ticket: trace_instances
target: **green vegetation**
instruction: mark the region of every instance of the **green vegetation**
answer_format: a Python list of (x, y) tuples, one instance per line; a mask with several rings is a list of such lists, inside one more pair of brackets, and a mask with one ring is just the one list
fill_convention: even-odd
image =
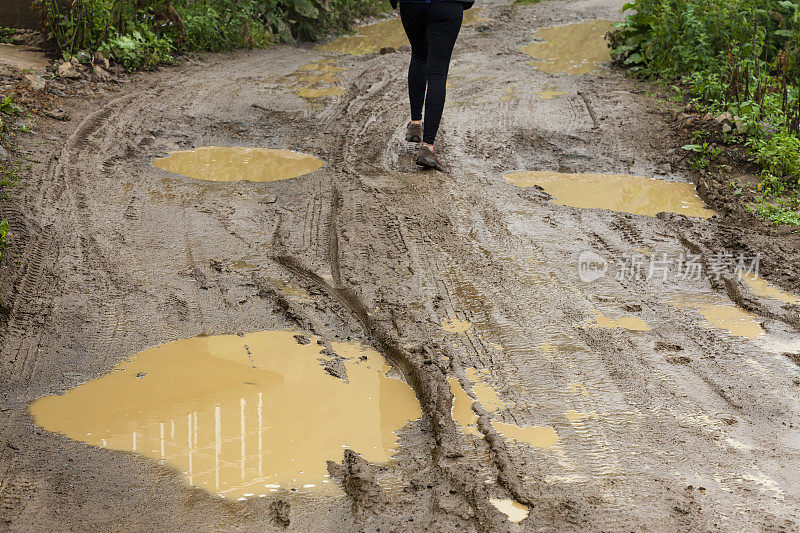
[(543, 0), (514, 0), (514, 4), (523, 5), (528, 5), (537, 4), (541, 2)]
[[(8, 120), (9, 117), (21, 114), (21, 109), (13, 103), (12, 98), (9, 96), (0, 100), (0, 147), (4, 150), (13, 146), (13, 132)], [(8, 189), (14, 186), (17, 181), (17, 168), (8, 160), (0, 158), (0, 201), (6, 201), (8, 198)], [(4, 219), (0, 219), (0, 263), (2, 262), (5, 252), (10, 245), (10, 229), (8, 221)]]
[(12, 38), (16, 31), (13, 29), (0, 26), (0, 43), (6, 44), (10, 44), (12, 42)]
[(297, 39), (316, 40), (326, 31), (347, 31), (353, 19), (380, 12), (390, 8), (387, 0), (86, 0), (71, 2), (67, 9), (57, 0), (38, 0), (44, 14), (46, 33), (66, 57), (73, 56), (89, 61), (91, 53), (100, 51), (130, 70), (143, 68), (148, 69), (173, 62), (174, 54), (186, 51), (217, 51), (248, 47), (262, 47), (275, 42), (289, 42)]
[[(750, 209), (760, 218), (778, 223), (797, 224), (800, 204), (800, 0), (635, 0), (624, 7), (635, 11), (611, 33), (612, 57), (638, 76), (678, 82), (687, 97), (702, 111), (717, 114), (727, 111), (740, 120), (738, 126), (723, 137), (723, 142), (730, 144), (743, 143), (762, 170), (760, 196)], [(707, 154), (701, 143), (686, 148), (700, 154), (695, 160), (697, 168), (704, 168), (717, 154)]]

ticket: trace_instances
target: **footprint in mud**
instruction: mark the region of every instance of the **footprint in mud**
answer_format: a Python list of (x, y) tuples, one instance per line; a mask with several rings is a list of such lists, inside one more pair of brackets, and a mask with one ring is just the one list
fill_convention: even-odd
[(171, 152), (169, 156), (154, 160), (153, 165), (164, 170), (196, 179), (209, 181), (226, 182), (240, 181), (263, 182), (276, 181), (294, 178), (314, 172), (323, 166), (323, 162), (312, 156), (288, 150), (239, 147), (218, 147), (210, 146), (197, 148), (193, 150)]
[[(355, 55), (361, 55), (380, 51), (383, 48), (392, 48), (396, 49), (409, 44), (406, 35), (399, 17), (393, 18), (357, 28), (357, 34), (340, 37), (329, 42), (321, 44), (315, 47), (316, 50)], [(463, 26), (471, 25), (488, 20), (480, 16), (481, 8), (474, 8), (464, 12)]]
[(575, 75), (593, 73), (604, 63), (610, 61), (610, 50), (605, 36), (612, 28), (613, 21), (601, 20), (578, 23), (555, 27), (543, 28), (536, 31), (536, 36), (545, 42), (537, 41), (520, 49), (537, 60), (530, 63), (540, 71), (551, 74), (562, 73)]
[(72, 389), (62, 396), (50, 396), (34, 401), (29, 410), (41, 427), (96, 446), (132, 451), (179, 469), (189, 484), (235, 500), (287, 489), (313, 494), (334, 494), (339, 491), (327, 475), (326, 460), (341, 460), (344, 448), (351, 448), (373, 463), (390, 462), (399, 442), (396, 431), (422, 415), (414, 392), (406, 383), (386, 376), (390, 368), (379, 352), (353, 343), (331, 343), (338, 360), (346, 369), (347, 381), (331, 376), (319, 362), (326, 355), (316, 337), (305, 336), (300, 344), (295, 331), (265, 331), (250, 334), (191, 338), (150, 348), (116, 366), (110, 374)]
[(522, 188), (538, 186), (554, 197), (555, 204), (584, 208), (596, 208), (654, 217), (660, 212), (671, 212), (699, 218), (709, 218), (715, 213), (708, 209), (698, 195), (693, 183), (669, 181), (626, 175), (602, 174), (576, 174), (535, 171), (520, 171), (508, 173), (504, 177), (509, 183)]

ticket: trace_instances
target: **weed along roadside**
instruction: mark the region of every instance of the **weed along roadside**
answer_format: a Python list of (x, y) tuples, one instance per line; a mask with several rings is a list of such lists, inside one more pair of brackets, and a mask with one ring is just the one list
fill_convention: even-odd
[[(446, 102), (434, 149), (447, 166), (441, 171), (417, 167), (419, 127), (409, 128), (409, 46), (400, 17), (387, 0), (118, 0), (65, 3), (43, 0), (51, 56), (39, 49), (42, 34), (0, 29), (0, 86), (10, 97), (2, 107), (3, 148), (13, 165), (0, 183), (0, 236), (9, 243), (0, 266), (0, 531), (432, 531), (449, 533), (547, 531), (793, 531), (800, 518), (800, 282), (792, 173), (785, 149), (795, 137), (794, 11), (787, 2), (635, 1), (635, 14), (620, 0), (480, 0), (464, 12), (445, 81), (427, 87)], [(407, 28), (409, 13), (447, 13), (451, 33), (461, 5), (402, 6)]]

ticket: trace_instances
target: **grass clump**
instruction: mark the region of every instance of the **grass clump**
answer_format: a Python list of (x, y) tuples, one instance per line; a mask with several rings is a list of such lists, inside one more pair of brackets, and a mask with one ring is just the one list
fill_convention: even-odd
[[(635, 0), (625, 5), (625, 10), (632, 12), (611, 34), (612, 57), (638, 76), (679, 82), (687, 97), (700, 109), (714, 113), (730, 112), (740, 123), (735, 134), (725, 137), (729, 143), (743, 142), (752, 156), (762, 167), (760, 190), (761, 196), (750, 210), (762, 219), (784, 224), (797, 224), (800, 205), (800, 56), (800, 0)], [(701, 168), (706, 161), (701, 158), (696, 166)]]

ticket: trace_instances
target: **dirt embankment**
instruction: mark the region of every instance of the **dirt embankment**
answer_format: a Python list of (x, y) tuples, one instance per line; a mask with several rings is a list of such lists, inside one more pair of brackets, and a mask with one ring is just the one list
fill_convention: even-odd
[[(612, 70), (572, 76), (538, 71), (521, 48), (534, 41), (536, 28), (618, 17), (622, 1), (552, 1), (525, 7), (486, 1), (479, 23), (464, 27), (454, 58), (440, 148), (451, 169), (447, 174), (416, 171), (404, 139), (406, 53), (345, 55), (292, 46), (213, 56), (161, 72), (143, 74), (117, 92), (71, 103), (72, 122), (47, 121), (25, 150), (37, 157), (18, 189), (8, 216), (18, 233), (20, 264), (0, 281), (12, 305), (0, 353), (0, 524), (11, 530), (421, 530), (454, 531), (551, 530), (798, 530), (800, 373), (786, 353), (796, 352), (796, 306), (760, 297), (731, 277), (607, 276), (583, 283), (577, 274), (580, 253), (590, 250), (612, 262), (633, 253), (703, 256), (748, 234), (724, 219), (661, 215), (657, 217), (560, 205), (537, 188), (517, 188), (502, 177), (514, 169), (628, 174), (687, 182), (685, 157), (677, 151), (673, 116), (639, 84)], [(171, 339), (293, 328), (330, 340), (356, 340), (379, 349), (414, 388), (425, 415), (401, 431), (401, 449), (390, 465), (372, 465), (351, 451), (327, 467), (347, 496), (323, 500), (289, 492), (240, 502), (227, 501), (185, 484), (180, 473), (131, 453), (92, 447), (38, 428), (27, 412), (29, 402), (106, 374), (129, 355)], [(153, 167), (152, 160), (174, 150), (216, 145), (286, 148), (314, 155), (326, 164), (300, 179), (262, 183), (200, 182)], [(453, 382), (480, 398), (481, 383), (495, 391), (503, 406), (492, 409), (475, 403), (476, 432), (459, 431), (450, 410)], [(336, 70), (331, 83), (340, 90), (314, 100), (298, 95), (298, 74), (323, 61)], [(526, 519), (513, 525), (489, 498), (512, 499), (531, 508)], [(512, 428), (545, 428), (556, 440), (545, 444), (507, 436)], [(736, 303), (757, 313), (726, 322)], [(468, 325), (458, 330), (441, 326), (447, 320)], [(288, 280), (303, 296), (281, 289)]]

